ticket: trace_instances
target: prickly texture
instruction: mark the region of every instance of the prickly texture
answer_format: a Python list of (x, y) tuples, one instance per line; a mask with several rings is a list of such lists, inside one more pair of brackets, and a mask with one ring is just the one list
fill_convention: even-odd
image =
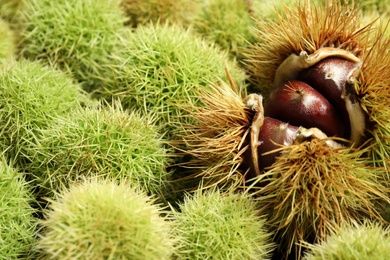
[(215, 190), (213, 191), (198, 191), (192, 195), (188, 195), (180, 207), (180, 211), (174, 211), (174, 233), (177, 237), (177, 241), (178, 245), (177, 254), (178, 259), (265, 259), (269, 257), (273, 247), (270, 241), (270, 233), (267, 232), (264, 219), (257, 214), (256, 204), (249, 196), (244, 194), (224, 193)]
[(56, 1), (46, 0), (33, 0), (27, 2), (21, 14), (23, 30), (22, 35), (21, 51), (24, 56), (34, 60), (38, 59), (50, 64), (55, 64), (61, 69), (71, 73), (77, 80), (81, 82), (85, 90), (93, 91), (96, 86), (102, 84), (107, 84), (115, 78), (110, 74), (105, 74), (111, 71), (110, 66), (112, 66), (110, 56), (115, 50), (121, 46), (119, 36), (124, 30), (125, 15), (122, 13), (119, 0), (60, 0)]
[(73, 82), (70, 76), (62, 72), (36, 62), (21, 59), (21, 60), (9, 63), (0, 70), (0, 98), (2, 101), (0, 112), (0, 148), (2, 152), (3, 150), (8, 158), (16, 159), (16, 163), (20, 165), (24, 163), (26, 151), (26, 144), (35, 140), (38, 130), (48, 126), (55, 116), (59, 115), (63, 115), (80, 106), (81, 102), (88, 102), (87, 96), (80, 91), (80, 87)]
[(276, 14), (278, 19), (274, 21), (258, 21), (257, 26), (258, 41), (253, 45), (244, 53), (245, 59), (245, 65), (251, 76), (251, 80), (258, 89), (265, 93), (268, 92), (274, 78), (275, 72), (278, 66), (291, 54), (299, 54), (302, 50), (310, 54), (322, 47), (330, 47), (339, 48), (350, 51), (358, 57), (362, 56), (362, 51), (368, 49), (373, 44), (368, 41), (368, 35), (370, 31), (370, 26), (362, 27), (360, 23), (360, 9), (354, 4), (342, 4), (338, 2), (328, 3), (324, 6), (304, 0), (299, 2), (292, 7), (286, 7)]
[(176, 126), (172, 124), (173, 118), (184, 115), (180, 106), (194, 100), (200, 100), (193, 91), (210, 86), (208, 82), (215, 82), (219, 78), (226, 79), (225, 66), (237, 82), (239, 87), (243, 88), (246, 77), (245, 73), (238, 67), (237, 63), (228, 58), (226, 52), (222, 52), (218, 48), (211, 46), (199, 37), (193, 35), (192, 31), (184, 29), (177, 25), (151, 25), (138, 27), (134, 33), (129, 34), (125, 41), (126, 49), (118, 58), (122, 64), (118, 69), (116, 78), (117, 84), (109, 88), (103, 89), (101, 95), (109, 99), (113, 96), (120, 99), (125, 108), (131, 107), (155, 112), (159, 119), (157, 123), (165, 126), (169, 135)]
[(0, 18), (0, 63), (6, 62), (2, 59), (8, 60), (7, 59), (13, 58), (16, 54), (16, 40), (14, 32), (11, 29), (8, 23), (4, 21)]
[(29, 185), (22, 176), (7, 163), (3, 155), (1, 155), (0, 164), (0, 206), (1, 210), (0, 225), (0, 235), (1, 239), (0, 248), (0, 259), (4, 260), (21, 258), (28, 259), (36, 242), (36, 237), (35, 239), (37, 223), (33, 216), (35, 211), (30, 205), (33, 201), (33, 196), (29, 190)]
[(193, 120), (192, 124), (177, 122), (177, 132), (179, 148), (182, 142), (184, 147), (183, 154), (189, 154), (192, 159), (183, 163), (183, 169), (186, 173), (188, 177), (182, 181), (189, 180), (188, 186), (197, 185), (197, 180), (201, 180), (204, 186), (237, 186), (245, 184), (244, 174), (239, 167), (242, 161), (240, 157), (245, 146), (245, 137), (248, 133), (251, 122), (251, 117), (244, 105), (242, 100), (240, 91), (224, 82), (220, 81), (219, 83), (214, 84), (207, 89), (201, 89), (197, 91), (199, 98), (203, 101), (203, 106), (197, 106), (195, 102), (191, 102), (182, 107), (191, 112), (186, 116), (191, 118), (183, 122)]
[(390, 13), (390, 9), (389, 2), (386, 0), (372, 0), (367, 2), (363, 1), (361, 2), (364, 2), (363, 5), (362, 4), (363, 11), (368, 12), (376, 12), (379, 14), (385, 14), (389, 15)]
[(384, 170), (368, 166), (369, 159), (364, 156), (368, 149), (361, 149), (343, 148), (335, 149), (326, 144), (326, 140), (314, 140), (281, 148), (282, 153), (275, 163), (255, 181), (260, 188), (257, 192), (262, 212), (269, 215), (269, 223), (278, 231), (278, 235), (282, 240), (282, 248), (287, 249), (287, 254), (296, 245), (299, 250), (301, 241), (318, 241), (325, 238), (334, 227), (359, 219), (365, 214), (376, 220), (384, 221), (375, 209), (374, 200), (380, 199), (388, 201), (387, 194), (388, 190), (377, 178), (378, 172)]
[(41, 237), (38, 243), (38, 248), (41, 253), (41, 259), (153, 259), (168, 259), (173, 249), (168, 221), (161, 217), (162, 210), (156, 205), (152, 199), (139, 190), (124, 182), (118, 185), (113, 182), (92, 179), (76, 185), (72, 185), (69, 189), (64, 190), (52, 201), (49, 209), (45, 210), (45, 218), (41, 223), (43, 228)]
[(277, 15), (275, 15), (275, 10), (278, 10), (283, 9), (283, 6), (290, 6), (294, 5), (295, 1), (285, 0), (280, 0), (276, 1), (272, 0), (247, 0), (247, 2), (251, 2), (251, 8), (253, 13), (256, 14), (255, 19), (259, 19), (267, 21), (271, 21), (277, 19)]
[(202, 35), (211, 41), (215, 42), (224, 49), (229, 50), (232, 54), (237, 55), (241, 49), (247, 46), (249, 42), (255, 42), (255, 32), (254, 27), (255, 23), (252, 18), (253, 12), (252, 6), (245, 0), (232, 0), (228, 1), (222, 0), (202, 0), (200, 4), (199, 10), (194, 17), (192, 23), (194, 30)]
[(152, 116), (141, 116), (136, 112), (124, 111), (119, 104), (109, 106), (102, 106), (81, 108), (66, 116), (60, 117), (54, 120), (50, 127), (41, 131), (39, 138), (30, 144), (29, 149), (31, 162), (27, 167), (26, 171), (32, 174), (37, 184), (41, 189), (41, 196), (52, 196), (55, 191), (59, 191), (63, 186), (67, 187), (72, 181), (78, 181), (85, 176), (98, 176), (120, 181), (127, 179), (135, 185), (139, 185), (144, 190), (150, 194), (161, 196), (168, 179), (168, 173), (166, 169), (169, 162), (168, 157), (168, 149), (164, 147), (165, 142), (160, 134), (158, 127), (154, 125), (156, 118)]
[(13, 22), (14, 22), (19, 13), (21, 6), (23, 6), (23, 1), (25, 0), (0, 0), (0, 17), (1, 17), (8, 21)]
[(390, 14), (390, 6), (388, 1), (386, 0), (371, 0), (373, 1), (364, 2), (362, 6), (363, 13), (364, 17), (365, 20), (369, 21), (369, 19), (374, 19), (378, 17), (382, 17), (381, 18), (384, 22), (388, 21)]
[(387, 259), (390, 254), (390, 228), (376, 223), (368, 221), (362, 224), (352, 223), (348, 225), (339, 227), (325, 239), (321, 243), (309, 246), (310, 251), (304, 258), (305, 260), (336, 259), (343, 259), (347, 260), (360, 259), (374, 259), (383, 260)]
[(139, 25), (144, 25), (150, 23), (164, 23), (168, 21), (171, 22), (181, 24), (184, 26), (188, 26), (190, 18), (196, 11), (198, 5), (195, 1), (189, 0), (122, 0), (121, 4), (126, 14), (129, 18), (128, 22), (130, 26), (135, 27)]
[(361, 102), (364, 109), (368, 112), (369, 118), (368, 118), (370, 126), (368, 129), (369, 137), (372, 137), (371, 143), (372, 145), (372, 156), (376, 165), (382, 166), (384, 165), (389, 170), (390, 142), (390, 125), (388, 119), (390, 115), (389, 109), (383, 109), (387, 107), (390, 100), (390, 72), (387, 67), (390, 61), (390, 37), (385, 37), (378, 31), (379, 36), (377, 38), (376, 44), (368, 54), (364, 57), (361, 80), (358, 89), (362, 97)]

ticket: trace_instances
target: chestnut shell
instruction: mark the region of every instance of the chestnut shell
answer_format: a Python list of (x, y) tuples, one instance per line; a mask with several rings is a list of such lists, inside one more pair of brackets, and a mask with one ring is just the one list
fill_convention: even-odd
[(292, 144), (296, 137), (299, 127), (291, 125), (285, 122), (269, 117), (265, 117), (264, 122), (259, 135), (259, 139), (260, 145), (256, 148), (259, 156), (259, 168), (263, 169), (270, 166), (275, 162), (276, 158), (279, 154), (278, 152), (272, 152), (268, 154), (263, 154), (271, 151), (276, 149), (283, 145), (287, 146)]
[(302, 126), (306, 128), (316, 127), (320, 129), (329, 136), (344, 137), (344, 126), (337, 112), (327, 99), (309, 85), (304, 82), (296, 80), (292, 80), (277, 87), (271, 94), (265, 106), (264, 110), (265, 116), (271, 117), (297, 126)]
[(351, 85), (351, 81), (354, 77), (354, 75), (361, 65), (360, 63), (356, 63), (348, 60), (335, 57), (327, 58), (305, 70), (301, 71), (298, 76), (298, 80), (305, 82), (322, 94), (334, 107), (344, 123), (345, 129), (345, 134), (341, 137), (350, 138), (350, 122), (348, 112), (346, 108), (344, 97), (346, 93), (344, 92), (353, 88)]

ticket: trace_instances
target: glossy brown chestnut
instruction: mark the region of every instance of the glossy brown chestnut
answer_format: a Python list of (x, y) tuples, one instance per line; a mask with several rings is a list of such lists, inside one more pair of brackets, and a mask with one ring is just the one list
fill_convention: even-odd
[(323, 95), (334, 107), (343, 121), (346, 128), (344, 138), (350, 138), (350, 121), (345, 102), (347, 101), (344, 99), (348, 96), (355, 99), (355, 93), (353, 93), (353, 81), (361, 65), (361, 64), (337, 57), (333, 57), (331, 58), (327, 58), (308, 68), (300, 72), (298, 76), (298, 80), (304, 81)]
[[(259, 145), (257, 150), (259, 157), (258, 164), (259, 162), (259, 168), (263, 169), (270, 166), (275, 162), (276, 158), (279, 154), (278, 152), (273, 152), (272, 151), (278, 148), (282, 145), (288, 146), (292, 144), (296, 138), (299, 127), (294, 126), (276, 119), (265, 117), (259, 136)], [(263, 153), (271, 152), (272, 153), (267, 154)]]
[(265, 105), (264, 110), (265, 116), (271, 117), (297, 126), (302, 126), (306, 128), (316, 127), (320, 129), (329, 136), (344, 137), (344, 126), (341, 119), (332, 105), (320, 93), (304, 82), (296, 80), (292, 80), (279, 86), (272, 92)]

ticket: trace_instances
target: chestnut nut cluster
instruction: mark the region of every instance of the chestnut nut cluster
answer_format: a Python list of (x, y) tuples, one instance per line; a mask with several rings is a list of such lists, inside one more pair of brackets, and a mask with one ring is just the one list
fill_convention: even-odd
[(360, 70), (362, 63), (356, 56), (345, 50), (333, 48), (322, 48), (309, 55), (304, 51), (297, 55), (292, 53), (278, 68), (275, 74), (273, 90), (263, 106), (263, 96), (256, 94), (251, 94), (246, 97), (244, 102), (247, 107), (255, 112), (251, 127), (250, 142), (250, 149), (254, 163), (253, 167), (256, 175), (260, 175), (260, 170), (272, 165), (278, 153), (270, 152), (282, 145), (286, 146), (312, 138), (325, 139), (332, 137), (325, 142), (331, 146), (337, 148), (347, 145), (354, 146), (359, 144), (364, 134), (365, 126), (365, 115), (359, 103), (355, 89), (356, 78)]

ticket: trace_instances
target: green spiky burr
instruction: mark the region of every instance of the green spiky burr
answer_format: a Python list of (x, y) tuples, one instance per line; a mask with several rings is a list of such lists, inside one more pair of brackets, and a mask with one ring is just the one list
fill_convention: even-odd
[(34, 60), (38, 59), (50, 64), (54, 64), (61, 69), (71, 73), (82, 85), (85, 90), (92, 91), (100, 84), (106, 84), (115, 78), (109, 73), (112, 69), (111, 58), (112, 53), (121, 45), (119, 36), (125, 29), (124, 23), (126, 19), (124, 14), (121, 9), (119, 0), (61, 0), (57, 1), (45, 0), (33, 0), (27, 2), (21, 13), (22, 34), (21, 51), (24, 56)]
[(386, 0), (372, 0), (368, 1), (360, 0), (359, 3), (361, 4), (363, 12), (366, 14), (371, 14), (375, 13), (379, 15), (390, 15), (390, 6), (388, 1)]
[(367, 23), (372, 23), (373, 21), (380, 26), (382, 25), (383, 30), (384, 34), (388, 37), (390, 36), (390, 27), (388, 24), (388, 22), (390, 18), (390, 4), (385, 0), (375, 0), (371, 1), (360, 1), (362, 2), (362, 6), (363, 20)]
[(374, 259), (383, 260), (387, 259), (390, 254), (390, 228), (376, 223), (367, 221), (363, 224), (351, 223), (347, 225), (336, 228), (336, 230), (320, 243), (307, 246), (310, 250), (304, 257), (305, 260), (336, 259), (352, 260), (353, 259)]
[(148, 259), (168, 259), (173, 251), (173, 241), (170, 231), (170, 225), (166, 218), (161, 216), (163, 212), (153, 199), (144, 193), (125, 182), (119, 184), (109, 181), (98, 181), (94, 178), (72, 186), (64, 190), (52, 200), (50, 206), (45, 212), (45, 218), (41, 223), (43, 230), (37, 247), (42, 259), (133, 259), (137, 260)]
[(196, 12), (198, 5), (196, 1), (188, 0), (122, 0), (122, 6), (126, 14), (129, 18), (128, 24), (133, 27), (137, 27), (139, 25), (143, 25), (147, 24), (151, 22), (156, 23), (164, 23), (168, 21), (174, 23), (182, 24), (184, 26), (188, 26), (190, 19)]
[(294, 1), (284, 0), (273, 1), (271, 0), (250, 0), (252, 4), (252, 8), (257, 15), (256, 19), (262, 19), (267, 21), (276, 20), (278, 19), (278, 17), (275, 13), (275, 10), (280, 11), (284, 6), (288, 6), (289, 7), (293, 6), (295, 2)]
[(255, 24), (253, 17), (257, 17), (252, 1), (240, 0), (233, 0), (229, 1), (219, 0), (203, 0), (199, 2), (199, 9), (194, 16), (191, 23), (194, 28), (194, 30), (212, 42), (214, 42), (222, 48), (227, 50), (232, 54), (236, 56), (250, 43), (255, 41), (255, 32), (254, 28)]
[(0, 63), (7, 62), (2, 59), (8, 60), (7, 59), (15, 58), (14, 57), (16, 54), (16, 38), (14, 33), (11, 29), (8, 23), (4, 21), (0, 18)]
[(258, 215), (255, 202), (246, 194), (236, 194), (232, 192), (222, 192), (218, 190), (206, 191), (199, 190), (195, 193), (187, 196), (180, 206), (180, 210), (174, 212), (174, 233), (177, 237), (177, 259), (267, 259), (274, 246), (270, 241), (271, 234), (267, 230), (264, 219)]
[(82, 93), (80, 87), (74, 83), (70, 76), (62, 72), (37, 62), (22, 59), (8, 63), (0, 69), (0, 96), (2, 103), (0, 114), (1, 125), (0, 146), (2, 151), (5, 151), (5, 155), (9, 158), (15, 159), (18, 165), (22, 165), (26, 151), (26, 144), (34, 140), (37, 136), (38, 129), (46, 128), (54, 117), (58, 115), (64, 115), (84, 102), (88, 102), (88, 97)]
[(220, 78), (227, 80), (226, 69), (237, 83), (237, 88), (244, 92), (245, 73), (234, 60), (230, 59), (226, 53), (204, 41), (201, 37), (194, 35), (192, 31), (184, 29), (180, 25), (156, 24), (138, 27), (134, 33), (129, 33), (124, 42), (126, 47), (117, 58), (120, 62), (116, 72), (116, 84), (100, 90), (100, 96), (111, 100), (112, 96), (119, 98), (125, 108), (134, 108), (157, 113), (158, 123), (163, 126), (171, 139), (176, 125), (172, 123), (174, 118), (187, 116), (184, 120), (190, 119), (190, 111), (185, 111), (181, 108), (192, 100), (197, 100), (197, 104), (201, 104), (196, 92), (203, 88), (208, 88), (210, 82), (216, 82)]
[(36, 234), (37, 222), (33, 215), (36, 211), (29, 205), (34, 201), (33, 196), (29, 189), (29, 185), (25, 180), (22, 175), (12, 168), (5, 159), (3, 155), (1, 155), (0, 164), (0, 207), (1, 211), (0, 222), (0, 259), (4, 260), (13, 259), (29, 259), (32, 255), (31, 253), (36, 242)]
[(159, 127), (155, 125), (156, 117), (151, 115), (141, 115), (136, 112), (123, 110), (120, 104), (110, 105), (97, 105), (89, 107), (80, 107), (67, 115), (54, 119), (51, 125), (39, 132), (39, 137), (27, 146), (30, 162), (24, 171), (31, 173), (36, 184), (40, 187), (39, 195), (52, 197), (53, 193), (69, 186), (71, 182), (78, 181), (86, 176), (98, 176), (119, 181), (127, 180), (135, 185), (140, 186), (146, 193), (163, 198), (167, 186), (169, 174), (166, 168), (170, 162), (168, 155), (170, 151), (165, 145), (165, 141), (159, 131)]
[(4, 18), (6, 20), (11, 22), (15, 22), (16, 21), (19, 14), (20, 9), (23, 5), (23, 0), (0, 0), (0, 17)]

